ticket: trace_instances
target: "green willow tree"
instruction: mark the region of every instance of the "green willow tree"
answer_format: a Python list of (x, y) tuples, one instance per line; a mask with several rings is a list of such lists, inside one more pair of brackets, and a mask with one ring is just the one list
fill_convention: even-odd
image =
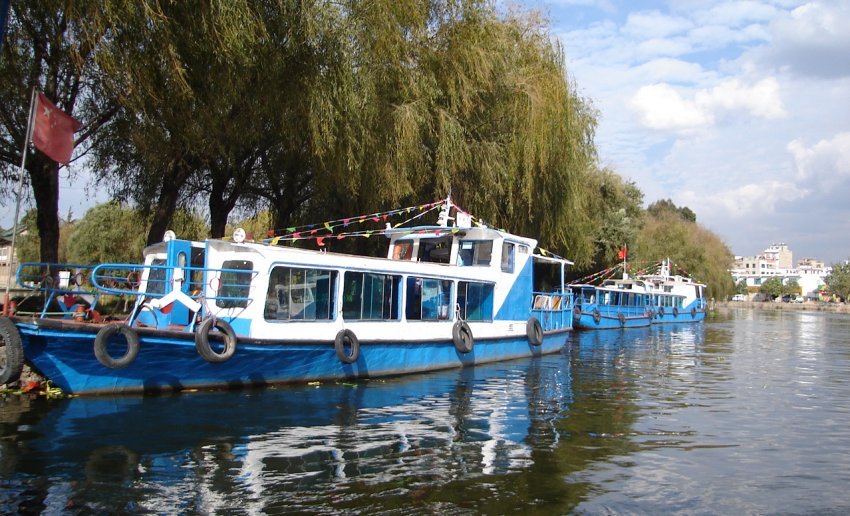
[(823, 280), (828, 288), (830, 293), (840, 296), (845, 301), (850, 299), (850, 263), (844, 263), (832, 264), (830, 274)]
[[(25, 136), (32, 88), (40, 90), (60, 108), (82, 122), (84, 128), (76, 134), (77, 155), (83, 154), (90, 139), (114, 113), (114, 107), (106, 100), (92, 96), (89, 87), (97, 72), (94, 58), (99, 49), (103, 33), (89, 23), (103, 2), (94, 1), (44, 0), (36, 2), (12, 2), (4, 43), (0, 52), (0, 160), (0, 180), (4, 185), (4, 201), (15, 203), (12, 193), (17, 191), (18, 172)], [(39, 151), (33, 151), (26, 160), (26, 177), (33, 194), (39, 242), (40, 262), (59, 262), (60, 221), (58, 213), (59, 197), (59, 165)], [(73, 176), (77, 165), (72, 165), (69, 173)]]
[(673, 272), (684, 273), (707, 285), (707, 298), (725, 299), (735, 291), (735, 284), (729, 272), (734, 260), (732, 253), (717, 235), (682, 216), (681, 210), (660, 210), (653, 212), (648, 212), (645, 223), (639, 235), (634, 250), (630, 254), (634, 260), (642, 264), (657, 262), (669, 258), (678, 269)]
[[(192, 197), (191, 180), (202, 173), (212, 176), (209, 186), (216, 196), (209, 206), (215, 218), (216, 232), (223, 231), (227, 215), (247, 180), (242, 173), (245, 162), (251, 163), (254, 149), (245, 144), (264, 127), (245, 123), (256, 113), (249, 90), (258, 77), (251, 67), (250, 44), (262, 35), (262, 26), (250, 2), (224, 0), (207, 2), (200, 5), (178, 2), (115, 0), (106, 8), (98, 22), (109, 29), (108, 52), (101, 54), (98, 62), (105, 74), (97, 89), (101, 95), (117, 99), (121, 109), (106, 129), (99, 134), (95, 151), (95, 167), (118, 199), (130, 199), (152, 218), (146, 243), (153, 243), (161, 239), (179, 205)], [(230, 166), (237, 167), (232, 183), (218, 181), (223, 173), (231, 174)], [(244, 66), (253, 72), (243, 76), (239, 70)]]

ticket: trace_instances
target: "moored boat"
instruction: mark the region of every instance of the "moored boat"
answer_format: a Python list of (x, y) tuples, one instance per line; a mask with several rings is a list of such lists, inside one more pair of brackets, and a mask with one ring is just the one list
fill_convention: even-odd
[(671, 273), (672, 264), (669, 259), (658, 263), (651, 271), (643, 273), (640, 277), (651, 286), (654, 293), (653, 324), (691, 322), (698, 322), (704, 320), (706, 315), (707, 305), (704, 295), (706, 285), (695, 281), (690, 277)]
[(583, 284), (571, 285), (575, 300), (573, 325), (577, 329), (606, 329), (644, 327), (651, 324), (651, 311), (653, 303), (651, 288), (642, 280), (630, 278), (626, 275), (620, 279), (607, 279), (601, 285)]
[[(145, 249), (143, 264), (102, 264), (89, 268), (48, 264), (21, 264), (17, 282), (46, 296), (46, 305), (59, 300), (59, 313), (49, 311), (0, 319), (8, 357), (19, 347), (30, 365), (68, 394), (103, 394), (229, 387), (386, 376), (472, 365), (559, 351), (572, 324), (572, 295), (564, 282), (564, 269), (572, 262), (549, 254), (534, 254), (537, 241), (485, 226), (448, 199), (435, 203), (307, 226), (261, 242), (249, 242), (238, 229), (233, 240), (186, 241), (172, 237)], [(387, 256), (374, 257), (325, 252), (326, 240), (381, 235), (389, 237)], [(349, 225), (415, 212), (439, 212), (438, 224), (341, 233)], [(123, 321), (109, 321), (96, 314), (97, 297), (107, 293), (135, 298), (131, 314)], [(320, 250), (302, 249), (278, 244), (312, 238)], [(84, 281), (94, 287), (93, 301), (81, 302)], [(36, 283), (28, 280), (27, 271), (51, 271)]]

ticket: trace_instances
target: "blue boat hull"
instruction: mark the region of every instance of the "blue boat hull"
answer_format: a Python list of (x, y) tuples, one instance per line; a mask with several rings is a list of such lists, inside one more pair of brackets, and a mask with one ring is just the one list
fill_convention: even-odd
[(681, 323), (699, 322), (704, 320), (706, 316), (705, 310), (700, 310), (694, 309), (675, 313), (671, 311), (667, 311), (663, 314), (659, 313), (652, 319), (652, 324)]
[(573, 324), (576, 329), (588, 330), (607, 329), (633, 328), (650, 326), (651, 322), (649, 317), (643, 313), (639, 315), (627, 315), (621, 312), (600, 312), (597, 316), (594, 312), (576, 311)]
[[(360, 341), (360, 357), (352, 364), (342, 363), (336, 353), (333, 342), (321, 343), (281, 341), (271, 342), (240, 341), (234, 356), (225, 362), (213, 363), (204, 360), (195, 349), (194, 334), (186, 332), (139, 329), (140, 349), (137, 357), (126, 368), (110, 369), (98, 362), (93, 351), (97, 327), (46, 324), (41, 320), (35, 324), (18, 322), (24, 352), (31, 365), (65, 392), (71, 394), (108, 394), (224, 388), (387, 376), (467, 366), (557, 352), (565, 345), (568, 329), (543, 333), (543, 342), (538, 346), (531, 345), (525, 336), (517, 336), (475, 340), (472, 351), (466, 354), (457, 351), (451, 339), (436, 341), (403, 341), (391, 339), (376, 341)], [(114, 337), (111, 346), (122, 347), (123, 337)]]

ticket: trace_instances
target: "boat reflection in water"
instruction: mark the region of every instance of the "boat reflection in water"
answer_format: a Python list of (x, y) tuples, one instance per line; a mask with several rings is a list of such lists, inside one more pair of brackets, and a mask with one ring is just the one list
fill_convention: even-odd
[(564, 416), (571, 401), (569, 358), (564, 353), (435, 373), (346, 384), (307, 385), (260, 390), (198, 393), (188, 396), (80, 398), (52, 402), (43, 410), (23, 411), (16, 435), (6, 442), (0, 468), (10, 488), (0, 500), (0, 513), (27, 507), (53, 512), (87, 509), (100, 512), (217, 513), (221, 512), (312, 511), (369, 506), (363, 502), (363, 495), (405, 499), (456, 480), (521, 471), (534, 464), (533, 451), (554, 448), (558, 440), (557, 421)]

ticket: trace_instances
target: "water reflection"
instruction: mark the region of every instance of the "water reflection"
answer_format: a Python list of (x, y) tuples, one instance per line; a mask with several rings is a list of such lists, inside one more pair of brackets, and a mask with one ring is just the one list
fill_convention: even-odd
[(836, 314), (755, 312), (736, 309), (711, 314), (705, 323), (572, 334), (563, 354), (384, 381), (147, 398), (114, 398), (50, 401), (17, 397), (0, 402), (0, 513), (168, 513), (499, 514), (526, 511), (537, 514), (706, 513), (848, 513), (850, 473), (844, 456), (850, 447), (850, 317)]
[(14, 410), (10, 406), (25, 399), (9, 399), (2, 410), (14, 420), (3, 426), (2, 478), (13, 478), (14, 491), (3, 495), (0, 511), (26, 506), (51, 511), (76, 508), (99, 511), (208, 512), (262, 512), (284, 507), (309, 511), (339, 509), (366, 493), (392, 499), (433, 492), (442, 484), (479, 477), (505, 475), (532, 467), (536, 450), (557, 447), (559, 435), (555, 426), (571, 402), (569, 361), (562, 354), (520, 361), (381, 381), (161, 397), (77, 398)]

